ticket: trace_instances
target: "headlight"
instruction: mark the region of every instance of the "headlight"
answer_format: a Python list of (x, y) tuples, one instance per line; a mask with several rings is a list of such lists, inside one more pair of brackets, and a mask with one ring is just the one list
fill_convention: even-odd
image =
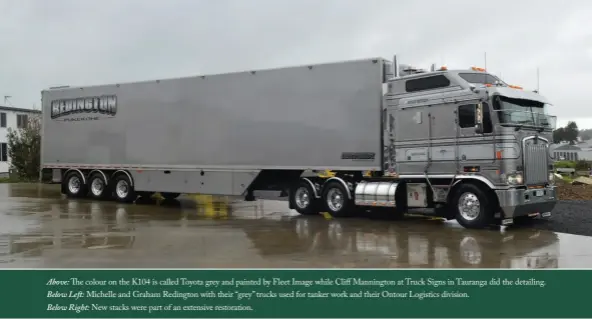
[(553, 172), (549, 172), (549, 176), (548, 179), (550, 184), (553, 184), (554, 182), (555, 174)]
[(521, 173), (515, 173), (513, 174), (508, 174), (506, 180), (508, 184), (513, 185), (522, 185), (523, 183), (523, 177)]

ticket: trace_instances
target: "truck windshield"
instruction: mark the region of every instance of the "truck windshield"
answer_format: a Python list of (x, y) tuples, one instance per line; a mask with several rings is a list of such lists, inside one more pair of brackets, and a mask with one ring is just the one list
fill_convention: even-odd
[(555, 129), (556, 123), (556, 117), (548, 114), (549, 105), (536, 101), (510, 98), (502, 96), (496, 96), (493, 102), (494, 110), (497, 114), (501, 125), (510, 126), (542, 128), (542, 129), (551, 130)]

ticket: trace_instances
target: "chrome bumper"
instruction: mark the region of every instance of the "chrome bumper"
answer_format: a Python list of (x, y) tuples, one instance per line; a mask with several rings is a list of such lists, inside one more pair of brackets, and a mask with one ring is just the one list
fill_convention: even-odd
[(497, 190), (495, 191), (498, 197), (502, 212), (504, 218), (511, 218), (529, 215), (535, 213), (541, 213), (551, 212), (554, 208), (557, 202), (556, 191), (556, 186), (552, 186), (541, 189), (519, 189)]

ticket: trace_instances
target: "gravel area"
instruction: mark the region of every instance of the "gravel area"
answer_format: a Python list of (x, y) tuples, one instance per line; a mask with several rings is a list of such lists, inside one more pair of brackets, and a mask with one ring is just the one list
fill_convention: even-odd
[(545, 221), (537, 221), (531, 226), (535, 228), (578, 235), (592, 236), (592, 200), (567, 200), (559, 202), (553, 211), (549, 220)]

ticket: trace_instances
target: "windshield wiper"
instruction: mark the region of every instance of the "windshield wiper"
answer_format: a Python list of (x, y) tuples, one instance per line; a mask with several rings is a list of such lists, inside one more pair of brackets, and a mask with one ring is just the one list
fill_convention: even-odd
[(529, 123), (531, 122), (527, 120), (523, 120), (521, 121), (517, 121), (518, 124), (516, 125), (515, 130), (515, 131), (519, 131), (524, 125), (525, 124)]
[(541, 122), (540, 125), (540, 127), (536, 130), (540, 133), (543, 132), (546, 128), (550, 127), (550, 123), (546, 121), (545, 122)]

